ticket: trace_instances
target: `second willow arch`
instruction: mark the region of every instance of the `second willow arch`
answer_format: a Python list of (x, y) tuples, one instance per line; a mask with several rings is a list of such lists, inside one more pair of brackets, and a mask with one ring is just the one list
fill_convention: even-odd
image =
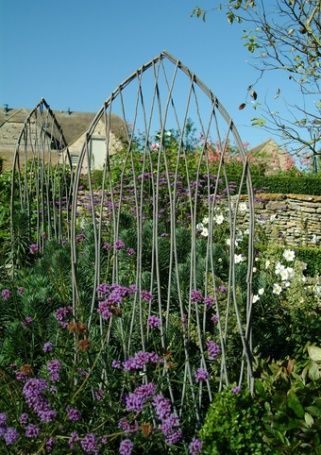
[[(246, 153), (234, 123), (213, 92), (179, 60), (165, 51), (138, 69), (118, 86), (101, 108), (88, 131), (80, 156), (75, 180), (71, 223), (72, 251), (73, 306), (75, 317), (85, 319), (92, 334), (99, 325), (104, 355), (104, 374), (107, 379), (113, 361), (122, 362), (139, 352), (156, 351), (162, 358), (162, 376), (172, 402), (181, 414), (186, 406), (192, 406), (198, 419), (202, 403), (211, 401), (213, 392), (233, 383), (246, 386), (253, 390), (251, 325), (254, 217), (252, 184)], [(102, 131), (105, 143), (103, 164), (99, 182), (93, 145), (97, 130)], [(115, 113), (122, 120), (122, 150), (115, 151), (112, 124)], [(238, 161), (241, 171), (237, 181), (231, 181), (227, 171), (227, 163), (232, 159)], [(245, 193), (247, 215), (240, 215), (239, 205), (241, 196)], [(236, 247), (241, 232), (246, 254), (238, 254)], [(230, 343), (231, 325), (238, 330), (237, 342)], [(90, 273), (85, 276), (82, 271), (84, 256), (90, 265)], [(147, 381), (150, 374), (146, 369), (143, 381)], [(117, 300), (114, 292), (124, 293)], [(106, 312), (98, 311), (106, 303)]]

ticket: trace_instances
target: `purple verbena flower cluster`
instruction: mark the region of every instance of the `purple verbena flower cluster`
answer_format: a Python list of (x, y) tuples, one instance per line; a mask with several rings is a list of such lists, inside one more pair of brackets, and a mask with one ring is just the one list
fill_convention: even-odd
[(12, 294), (10, 290), (8, 289), (4, 289), (1, 291), (1, 295), (4, 301), (5, 301), (9, 300)]
[(66, 410), (67, 412), (67, 416), (68, 420), (72, 421), (73, 422), (79, 421), (81, 419), (81, 415), (80, 411), (76, 408), (68, 406), (67, 406)]
[(151, 398), (155, 395), (156, 391), (156, 385), (152, 383), (148, 383), (140, 386), (135, 389), (134, 392), (130, 393), (125, 397), (126, 409), (129, 413), (132, 411), (138, 413), (142, 410), (147, 400)]
[(66, 328), (68, 325), (68, 320), (72, 314), (72, 307), (70, 306), (64, 306), (66, 307), (61, 307), (56, 310), (55, 313), (55, 317), (61, 327)]
[(161, 423), (161, 430), (165, 437), (165, 441), (168, 445), (172, 445), (177, 443), (181, 440), (182, 436), (182, 432), (180, 428), (180, 423), (178, 417), (172, 413), (171, 404), (170, 400), (166, 399), (162, 394), (159, 394), (154, 397), (153, 402), (153, 406), (156, 414)]
[(125, 439), (121, 441), (119, 448), (119, 454), (122, 455), (131, 455), (134, 445), (132, 441), (129, 439)]
[(124, 299), (133, 294), (136, 290), (131, 287), (127, 287), (116, 284), (109, 285), (105, 283), (102, 283), (96, 288), (100, 299), (102, 296), (102, 301), (100, 301), (97, 310), (101, 315), (104, 320), (108, 320), (112, 314), (111, 307), (119, 306), (123, 301)]
[(160, 326), (161, 322), (160, 318), (154, 315), (150, 315), (147, 320), (149, 328), (158, 328)]
[(195, 378), (197, 382), (203, 382), (209, 379), (209, 374), (204, 368), (200, 368), (196, 370), (195, 374)]
[(48, 361), (47, 365), (47, 369), (50, 375), (50, 380), (53, 382), (58, 382), (60, 379), (61, 362), (57, 359), (53, 359), (53, 360)]
[(48, 341), (49, 342), (45, 342), (43, 346), (43, 352), (46, 353), (52, 352), (52, 351), (54, 348), (54, 346), (52, 342)]
[(202, 441), (199, 439), (194, 437), (189, 445), (189, 454), (192, 455), (197, 455), (201, 453), (202, 447)]
[(192, 289), (190, 294), (192, 303), (196, 303), (194, 304), (200, 303), (204, 303), (208, 309), (212, 307), (214, 305), (215, 301), (215, 300), (213, 297), (209, 296), (203, 296), (202, 292), (200, 290), (194, 289)]
[(46, 423), (50, 422), (54, 420), (56, 416), (56, 412), (57, 411), (50, 409), (48, 402), (44, 396), (45, 391), (48, 389), (48, 383), (43, 379), (36, 378), (32, 378), (27, 380), (23, 388), (23, 393), (25, 400), (28, 405), (33, 411), (39, 417), (41, 421)]
[(135, 355), (129, 358), (123, 362), (123, 367), (124, 371), (130, 371), (141, 370), (145, 367), (147, 363), (151, 363), (156, 364), (162, 362), (163, 359), (154, 352), (150, 352), (140, 351), (136, 353), (135, 354)]
[(85, 453), (95, 455), (99, 453), (97, 445), (97, 440), (95, 434), (91, 433), (87, 433), (81, 440), (80, 443), (82, 448)]
[(212, 360), (216, 359), (217, 357), (220, 353), (221, 352), (220, 347), (218, 344), (211, 340), (208, 340), (206, 343), (207, 346), (208, 356), (209, 359)]

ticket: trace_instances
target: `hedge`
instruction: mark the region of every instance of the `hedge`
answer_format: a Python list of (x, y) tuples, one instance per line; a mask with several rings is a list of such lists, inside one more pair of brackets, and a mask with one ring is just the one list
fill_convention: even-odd
[(288, 176), (284, 175), (280, 176), (277, 175), (273, 176), (261, 176), (255, 175), (252, 179), (253, 186), (257, 191), (269, 193), (298, 194), (321, 195), (321, 175), (294, 176)]

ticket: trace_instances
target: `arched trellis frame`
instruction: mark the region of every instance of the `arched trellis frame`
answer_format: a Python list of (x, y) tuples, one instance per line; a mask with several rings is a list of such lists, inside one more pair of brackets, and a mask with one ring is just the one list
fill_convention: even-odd
[[(251, 326), (254, 217), (252, 184), (246, 153), (234, 123), (213, 92), (179, 61), (167, 52), (162, 52), (119, 85), (100, 109), (87, 133), (80, 157), (75, 179), (71, 225), (72, 243), (73, 308), (75, 317), (87, 319), (90, 336), (94, 336), (98, 317), (104, 355), (104, 377), (107, 382), (113, 359), (124, 361), (138, 351), (156, 351), (163, 356), (162, 378), (172, 402), (180, 415), (186, 407), (193, 409), (198, 420), (204, 402), (211, 401), (213, 391), (235, 382), (246, 385), (253, 391)], [(89, 167), (93, 161), (92, 141), (98, 124), (103, 122), (105, 129), (105, 163), (99, 188), (94, 184), (95, 170)], [(114, 154), (111, 145), (111, 113), (123, 118), (127, 130), (123, 153)], [(239, 207), (240, 195), (245, 192), (247, 196), (247, 222), (242, 242), (247, 245), (246, 258), (236, 254), (235, 246), (238, 234), (240, 218)], [(79, 273), (87, 238), (94, 244), (90, 274), (85, 277)], [(243, 169), (238, 182), (229, 181), (226, 164), (232, 151)], [(238, 330), (238, 349), (232, 353), (229, 340), (232, 323)], [(111, 295), (118, 285), (125, 287), (124, 295), (113, 301)], [(97, 307), (105, 303), (109, 313), (97, 312)], [(151, 322), (153, 318), (158, 329), (156, 338)], [(198, 383), (197, 374), (204, 374), (205, 380)], [(89, 163), (88, 172), (83, 176), (84, 163)], [(145, 369), (144, 381), (150, 380), (149, 372)], [(220, 354), (208, 352), (215, 345)], [(88, 192), (83, 192), (84, 181)], [(175, 350), (179, 344), (182, 351)]]
[(70, 237), (70, 217), (73, 182), (73, 176), (70, 156), (62, 129), (49, 105), (45, 100), (41, 99), (25, 120), (23, 127), (17, 141), (14, 155), (12, 173), (11, 206), (11, 233), (13, 257), (16, 250), (16, 239), (23, 237), (25, 242), (34, 245), (34, 249), (42, 251), (47, 240), (68, 241)]

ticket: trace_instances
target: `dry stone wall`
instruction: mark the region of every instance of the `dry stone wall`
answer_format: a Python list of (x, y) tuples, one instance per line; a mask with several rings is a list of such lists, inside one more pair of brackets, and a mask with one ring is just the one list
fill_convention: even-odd
[[(311, 246), (321, 245), (321, 196), (316, 196), (292, 194), (256, 194), (255, 199), (255, 211), (256, 225), (260, 225), (271, 240), (279, 243), (302, 246), (302, 245)], [(246, 211), (243, 216), (245, 221), (246, 215)]]

